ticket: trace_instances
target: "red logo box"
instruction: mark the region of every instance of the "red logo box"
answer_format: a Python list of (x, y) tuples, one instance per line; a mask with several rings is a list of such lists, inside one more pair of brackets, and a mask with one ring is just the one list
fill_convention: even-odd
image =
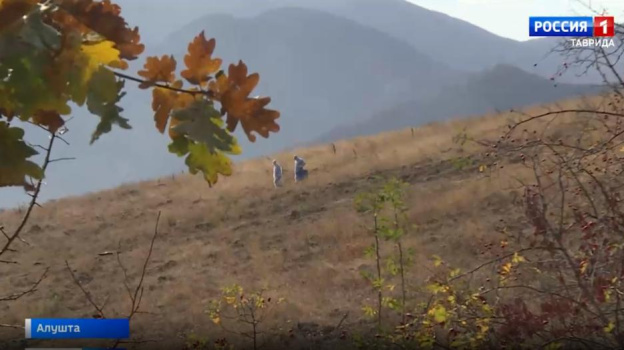
[(615, 33), (614, 16), (595, 16), (594, 19), (594, 37), (613, 37)]

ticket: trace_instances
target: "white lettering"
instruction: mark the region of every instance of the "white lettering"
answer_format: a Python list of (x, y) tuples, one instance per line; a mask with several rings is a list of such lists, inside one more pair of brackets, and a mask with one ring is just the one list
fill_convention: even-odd
[(600, 28), (601, 27), (602, 27), (603, 33), (601, 34), (606, 35), (608, 32), (608, 21), (606, 20), (604, 20), (599, 23)]
[(582, 32), (586, 32), (588, 27), (587, 26), (587, 22), (581, 22), (580, 25), (580, 29)]
[(544, 22), (543, 25), (544, 32), (550, 32), (552, 29), (552, 23), (550, 22)]
[(39, 324), (37, 327), (37, 332), (40, 333), (50, 333), (54, 334), (61, 333), (80, 333), (80, 327), (77, 325), (45, 325)]
[(556, 32), (560, 32), (559, 28), (561, 24), (561, 22), (559, 21), (555, 21), (552, 23), (553, 31)]
[(572, 47), (578, 47), (587, 48), (591, 47), (598, 48), (596, 47), (608, 48), (615, 47), (615, 43), (613, 39), (605, 39), (607, 38), (599, 39), (577, 39), (571, 38), (571, 43)]
[(570, 27), (568, 32), (574, 32), (578, 31), (579, 27), (579, 22), (570, 22)]
[(543, 22), (537, 21), (534, 24), (534, 31), (536, 32), (540, 31), (538, 30), (543, 27)]

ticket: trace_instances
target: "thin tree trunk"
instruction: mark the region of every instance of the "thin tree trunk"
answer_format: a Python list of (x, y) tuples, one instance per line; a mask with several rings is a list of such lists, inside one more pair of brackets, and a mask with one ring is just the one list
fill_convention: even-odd
[[(381, 270), (380, 259), (381, 261), (380, 252), (380, 248), (378, 232), (378, 225), (377, 214), (375, 214), (375, 227), (374, 225), (375, 233), (375, 242), (376, 254), (377, 276), (377, 281), (380, 282), (381, 280)], [(378, 287), (378, 327), (381, 328), (381, 322), (382, 300), (382, 289)]]
[(404, 268), (403, 251), (401, 242), (399, 241), (397, 244), (399, 252), (399, 259), (400, 267), (401, 279), (402, 301), (402, 324), (405, 325), (406, 323), (406, 290), (405, 283)]

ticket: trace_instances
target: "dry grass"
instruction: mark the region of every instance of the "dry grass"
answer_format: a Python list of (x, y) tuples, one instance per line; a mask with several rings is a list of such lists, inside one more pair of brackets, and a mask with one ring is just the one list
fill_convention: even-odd
[[(45, 266), (51, 266), (50, 274), (37, 293), (12, 304), (0, 305), (3, 322), (21, 324), (26, 317), (90, 316), (93, 311), (73, 284), (64, 266), (64, 260), (69, 260), (84, 285), (101, 302), (109, 294), (108, 313), (123, 315), (129, 307), (121, 281), (121, 275), (114, 256), (98, 256), (99, 252), (121, 249), (124, 261), (136, 277), (146, 252), (157, 212), (162, 210), (161, 237), (156, 244), (153, 263), (148, 271), (143, 306), (150, 314), (140, 315), (133, 326), (134, 334), (144, 331), (146, 336), (158, 336), (166, 329), (173, 333), (190, 331), (205, 332), (215, 330), (204, 311), (207, 300), (216, 297), (222, 286), (238, 282), (247, 288), (267, 288), (271, 294), (284, 296), (289, 304), (281, 315), (282, 321), (336, 324), (345, 311), (351, 310), (350, 322), (357, 321), (361, 304), (373, 295), (358, 273), (370, 264), (363, 256), (363, 251), (371, 242), (365, 226), (367, 221), (352, 211), (352, 200), (356, 192), (372, 187), (369, 175), (399, 176), (410, 182), (410, 216), (417, 226), (407, 239), (406, 245), (416, 248), (417, 264), (408, 277), (417, 286), (426, 275), (432, 254), (447, 256), (451, 262), (466, 268), (479, 261), (479, 241), (496, 239), (496, 226), (501, 218), (516, 220), (522, 216), (509, 192), (517, 183), (508, 175), (523, 176), (520, 167), (512, 165), (485, 175), (473, 168), (457, 169), (443, 161), (484, 150), (472, 142), (459, 147), (451, 139), (464, 129), (473, 137), (495, 139), (502, 133), (510, 120), (520, 118), (509, 112), (465, 120), (431, 124), (414, 130), (409, 129), (335, 143), (337, 154), (333, 153), (331, 144), (275, 155), (287, 172), (286, 186), (275, 191), (271, 184), (271, 161), (263, 158), (237, 164), (233, 177), (221, 179), (215, 188), (209, 189), (200, 178), (182, 175), (127, 185), (107, 191), (56, 201), (36, 210), (23, 236), (33, 247), (17, 244), (19, 265), (0, 265), (0, 291), (11, 291), (26, 287)], [(292, 180), (292, 153), (298, 154), (308, 161), (311, 174), (308, 181), (296, 186)], [(10, 229), (21, 218), (17, 211), (0, 212), (0, 224)], [(564, 107), (588, 103), (575, 100), (560, 103)], [(0, 338), (17, 334), (0, 327)], [(539, 113), (543, 107), (534, 107), (526, 113)], [(563, 117), (556, 123), (564, 123), (571, 117)]]

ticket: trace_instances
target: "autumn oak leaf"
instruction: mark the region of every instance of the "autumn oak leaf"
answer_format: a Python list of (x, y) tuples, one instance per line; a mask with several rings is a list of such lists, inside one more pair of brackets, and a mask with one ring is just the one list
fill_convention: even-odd
[(32, 122), (43, 127), (47, 128), (50, 132), (55, 133), (62, 127), (63, 127), (65, 123), (58, 112), (49, 110), (43, 111), (38, 111), (34, 114), (32, 118)]
[[(144, 66), (144, 70), (139, 71), (138, 75), (146, 78), (147, 82), (139, 84), (139, 87), (144, 89), (158, 82), (167, 83), (171, 83), (175, 81), (176, 60), (171, 56), (164, 55), (161, 57), (148, 57)], [(177, 87), (180, 88), (181, 84)]]
[(187, 68), (180, 73), (189, 83), (196, 85), (203, 85), (211, 79), (210, 75), (220, 70), (222, 59), (211, 57), (214, 51), (216, 43), (215, 39), (206, 40), (203, 30), (188, 46), (188, 54), (184, 56), (184, 61)]
[(264, 108), (272, 100), (268, 97), (264, 97), (248, 98), (249, 95), (259, 82), (259, 75), (256, 73), (248, 75), (247, 67), (241, 60), (238, 65), (230, 65), (229, 70), (229, 75), (226, 82), (224, 77), (218, 77), (215, 83), (211, 85), (215, 94), (221, 103), (223, 112), (227, 113), (227, 128), (232, 133), (240, 122), (248, 138), (251, 142), (255, 142), (256, 138), (254, 132), (268, 139), (270, 132), (278, 132), (280, 128), (276, 121), (280, 116), (280, 112)]
[(2, 0), (0, 3), (0, 32), (4, 31), (13, 25), (19, 20), (22, 20), (22, 18), (35, 8), (38, 2), (37, 0)]
[(144, 45), (140, 43), (140, 36), (138, 32), (138, 28), (130, 29), (127, 24), (124, 18), (120, 15), (121, 11), (120, 7), (109, 0), (105, 0), (96, 2), (92, 0), (58, 0), (60, 8), (73, 16), (78, 22), (107, 39), (115, 43), (115, 47), (120, 51), (121, 58), (129, 60), (135, 60), (144, 50)]
[(217, 183), (219, 173), (226, 176), (232, 175), (232, 162), (225, 154), (240, 154), (241, 150), (235, 138), (224, 128), (224, 124), (219, 113), (214, 108), (211, 102), (204, 99), (194, 100), (187, 108), (174, 111), (172, 121), (177, 120), (173, 129), (176, 135), (169, 147), (170, 152), (182, 156), (187, 155), (186, 162), (190, 172), (194, 174), (202, 172), (206, 181), (211, 185)]
[[(167, 124), (171, 116), (173, 110), (183, 109), (189, 106), (195, 99), (193, 95), (186, 93), (181, 93), (177, 91), (159, 87), (153, 90), (152, 108), (155, 113), (154, 119), (157, 128), (162, 134), (166, 130)], [(178, 122), (176, 118), (171, 118), (170, 129), (170, 135), (173, 140), (177, 135), (172, 129)], [(171, 87), (179, 89), (182, 85), (182, 81), (178, 80), (173, 83)]]
[(187, 107), (187, 108), (175, 111), (173, 115), (178, 123), (173, 130), (180, 135), (184, 135), (195, 142), (204, 143), (211, 152), (224, 152), (232, 154), (236, 154), (240, 153), (240, 149), (235, 138), (227, 130), (223, 128), (223, 121), (220, 116), (208, 100), (197, 100)]

